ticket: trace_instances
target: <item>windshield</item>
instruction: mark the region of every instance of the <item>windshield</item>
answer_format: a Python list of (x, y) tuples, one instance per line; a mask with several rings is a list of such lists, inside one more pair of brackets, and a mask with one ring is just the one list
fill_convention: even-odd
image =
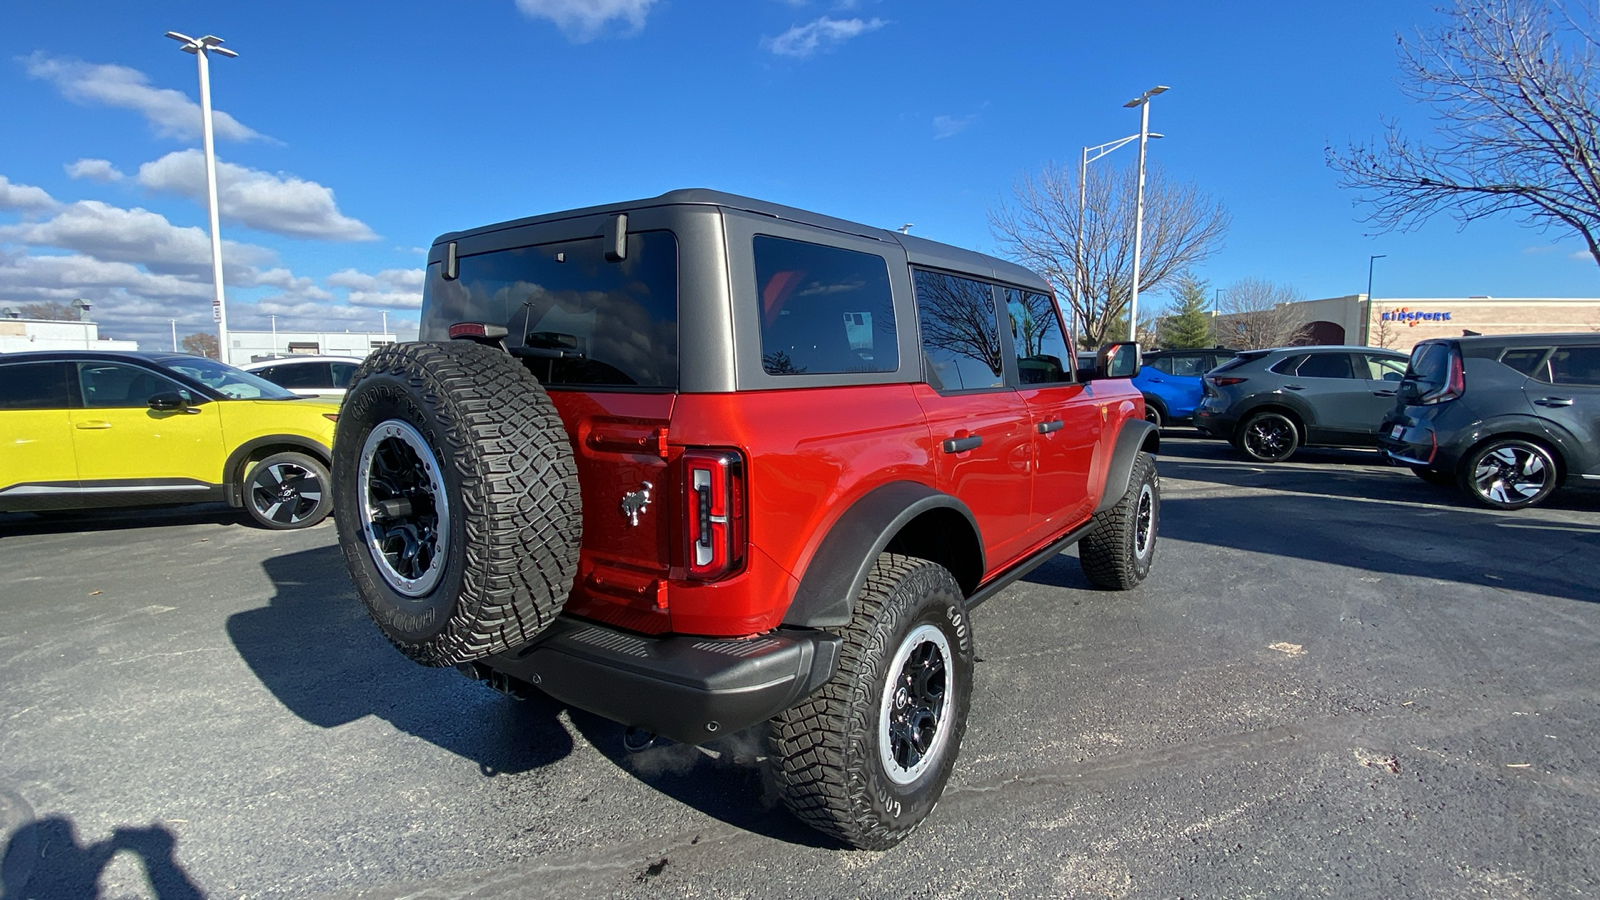
[(157, 361), (165, 368), (199, 382), (231, 399), (255, 399), (278, 400), (296, 399), (297, 395), (252, 374), (204, 357), (174, 357)]

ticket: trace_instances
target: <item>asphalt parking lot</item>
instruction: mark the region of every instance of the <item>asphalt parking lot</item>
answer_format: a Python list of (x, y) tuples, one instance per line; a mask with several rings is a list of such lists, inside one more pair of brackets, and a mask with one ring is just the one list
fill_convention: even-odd
[(1170, 434), (1164, 443), (1160, 545), (1151, 580), (1127, 595), (1091, 591), (1070, 555), (1051, 563), (974, 612), (979, 658), (972, 722), (946, 798), (920, 834), (886, 854), (839, 850), (771, 805), (760, 773), (758, 735), (737, 734), (703, 750), (673, 745), (627, 755), (620, 726), (549, 702), (505, 699), (454, 673), (411, 665), (381, 639), (348, 588), (331, 521), (304, 532), (264, 532), (219, 507), (67, 520), (0, 516), (0, 897), (415, 897), (652, 896), (807, 897), (1584, 897), (1600, 890), (1600, 493), (1565, 493), (1531, 512), (1491, 513), (1360, 452), (1309, 453), (1276, 467), (1242, 464), (1224, 444)]

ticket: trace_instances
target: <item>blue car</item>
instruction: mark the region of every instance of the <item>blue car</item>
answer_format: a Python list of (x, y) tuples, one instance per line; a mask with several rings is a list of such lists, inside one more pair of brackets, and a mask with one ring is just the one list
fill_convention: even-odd
[(1159, 427), (1192, 422), (1195, 410), (1201, 402), (1203, 391), (1201, 376), (1235, 356), (1234, 351), (1221, 348), (1152, 351), (1143, 355), (1141, 371), (1132, 381), (1144, 396), (1147, 420)]

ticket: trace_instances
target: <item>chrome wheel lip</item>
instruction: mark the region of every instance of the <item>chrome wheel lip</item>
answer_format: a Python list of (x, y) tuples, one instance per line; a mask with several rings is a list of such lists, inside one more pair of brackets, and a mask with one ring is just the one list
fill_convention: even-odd
[[(374, 427), (368, 435), (359, 458), (357, 487), (363, 534), (375, 566), (389, 587), (407, 597), (420, 597), (431, 591), (442, 577), (450, 541), (450, 512), (440, 465), (428, 443), (414, 427), (400, 420), (387, 420)], [(416, 458), (422, 467), (426, 484), (421, 487), (430, 497), (437, 520), (432, 532), (428, 567), (416, 577), (408, 577), (397, 570), (382, 547), (378, 507), (374, 493), (373, 462), (380, 448), (390, 440), (403, 444)]]
[(1154, 543), (1155, 509), (1155, 494), (1151, 484), (1146, 482), (1141, 484), (1135, 507), (1134, 526), (1134, 551), (1136, 558), (1143, 560), (1149, 553)]
[(1493, 503), (1511, 505), (1528, 502), (1540, 496), (1552, 482), (1551, 460), (1531, 445), (1510, 443), (1493, 448), (1479, 457), (1473, 473), (1473, 487), (1478, 494)]
[[(282, 525), (292, 525), (304, 521), (313, 515), (320, 504), (326, 488), (313, 470), (304, 466), (285, 461), (268, 466), (257, 466), (251, 473), (248, 483), (249, 500), (256, 512), (262, 517)], [(263, 474), (270, 474), (278, 486), (276, 490), (258, 482)], [(278, 519), (277, 514), (287, 504), (293, 504), (288, 519)], [(285, 477), (290, 469), (300, 474), (298, 479), (292, 481)], [(306, 501), (311, 505), (301, 511)]]
[[(953, 666), (954, 658), (949, 641), (941, 629), (931, 624), (923, 624), (912, 630), (901, 643), (888, 667), (881, 692), (878, 737), (879, 760), (886, 775), (893, 783), (902, 786), (912, 784), (944, 757), (953, 726), (949, 703), (956, 694), (956, 674)], [(931, 712), (933, 735), (912, 765), (903, 765), (896, 756), (897, 745), (905, 743), (895, 737), (896, 715), (919, 701), (925, 703), (928, 699), (907, 697), (906, 685), (908, 670), (913, 666), (912, 657), (926, 646), (931, 646), (942, 667), (942, 691)], [(930, 714), (928, 710), (921, 710), (925, 717)]]

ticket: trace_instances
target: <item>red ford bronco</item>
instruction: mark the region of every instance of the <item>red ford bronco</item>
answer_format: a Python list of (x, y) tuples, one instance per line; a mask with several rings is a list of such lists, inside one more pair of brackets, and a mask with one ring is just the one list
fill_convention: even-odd
[(915, 829), (937, 802), (958, 754), (972, 693), (974, 646), (969, 610), (1076, 542), (1085, 576), (1098, 587), (1127, 590), (1143, 580), (1151, 564), (1158, 521), (1157, 431), (1144, 421), (1135, 344), (1103, 348), (1094, 372), (1078, 371), (1048, 284), (1026, 268), (940, 243), (728, 194), (688, 189), (647, 200), (538, 216), (440, 236), (428, 256), (420, 341), (376, 350), (352, 379), (335, 440), (333, 477), (340, 543), (359, 594), (387, 638), (423, 665), (455, 666), (504, 690), (537, 688), (562, 702), (677, 741), (698, 743), (771, 719), (770, 756), (788, 808), (802, 820), (858, 848), (890, 848)]

